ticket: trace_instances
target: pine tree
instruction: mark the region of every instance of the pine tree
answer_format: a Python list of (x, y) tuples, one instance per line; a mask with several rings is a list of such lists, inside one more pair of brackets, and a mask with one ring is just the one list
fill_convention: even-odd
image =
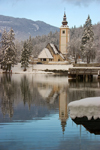
[(89, 14), (88, 17), (85, 23), (84, 28), (83, 34), (81, 42), (81, 48), (80, 46), (81, 53), (83, 58), (87, 58), (87, 63), (90, 63), (90, 59), (92, 59), (94, 57), (95, 53), (94, 48), (94, 44), (93, 46), (94, 42), (93, 44), (94, 38), (94, 33), (93, 33), (91, 20)]
[(22, 53), (21, 58), (21, 67), (24, 67), (24, 71), (26, 71), (26, 67), (28, 67), (29, 61), (29, 55), (28, 46), (26, 42), (24, 42)]
[(12, 28), (9, 32), (8, 34), (4, 29), (4, 33), (2, 37), (2, 42), (1, 40), (2, 44), (2, 50), (3, 54), (2, 69), (3, 69), (7, 71), (8, 69), (10, 71), (12, 66), (12, 64), (13, 66), (16, 60), (15, 59), (15, 55), (16, 53), (15, 52), (16, 50), (14, 42), (13, 42), (15, 38), (14, 37), (14, 32)]
[(14, 45), (15, 36), (14, 38), (15, 35), (13, 29), (11, 27), (11, 29), (8, 33), (8, 42), (9, 46), (13, 49), (15, 49), (15, 43)]
[(1, 45), (2, 57), (3, 58), (5, 51), (8, 45), (8, 39), (7, 41), (8, 37), (6, 30), (4, 28), (3, 34), (2, 32), (1, 43), (0, 41)]
[(10, 71), (11, 70), (11, 66), (14, 64), (15, 60), (15, 51), (10, 47), (9, 46), (6, 50), (6, 51), (4, 55), (3, 62), (2, 62), (4, 67), (6, 68), (3, 68), (7, 70), (5, 71), (9, 70)]
[(28, 46), (29, 56), (30, 57), (33, 49), (32, 40), (30, 35), (28, 42)]

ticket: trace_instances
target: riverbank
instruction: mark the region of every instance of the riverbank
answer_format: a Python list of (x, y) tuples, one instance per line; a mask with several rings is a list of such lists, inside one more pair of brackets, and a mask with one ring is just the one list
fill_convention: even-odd
[[(53, 73), (59, 73), (63, 72), (63, 73), (68, 71), (69, 67), (70, 68), (74, 66), (70, 64), (71, 65), (47, 65), (41, 64), (29, 65), (29, 68), (28, 66), (26, 71), (23, 71), (23, 68), (21, 68), (21, 64), (19, 62), (16, 66), (15, 64), (13, 68), (12, 66), (12, 73), (16, 74), (23, 73), (23, 74), (30, 73), (34, 73), (32, 74), (36, 73), (34, 74), (38, 73), (42, 74), (43, 72), (44, 74), (47, 73), (45, 74), (50, 73), (50, 74)], [(3, 73), (4, 72), (1, 68), (0, 71), (0, 73)]]

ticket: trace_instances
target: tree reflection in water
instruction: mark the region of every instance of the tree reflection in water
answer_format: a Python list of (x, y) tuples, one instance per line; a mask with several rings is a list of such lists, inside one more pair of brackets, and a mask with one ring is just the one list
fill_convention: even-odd
[[(0, 136), (0, 148), (9, 150), (18, 149), (26, 150), (29, 149), (40, 149), (42, 150), (47, 149), (49, 150), (54, 149), (58, 150), (65, 149), (73, 150), (73, 144), (75, 149), (80, 149), (84, 150), (89, 149), (100, 149), (100, 136), (92, 135), (92, 139), (88, 132), (83, 128), (85, 127), (89, 132), (92, 127), (92, 122), (89, 123), (87, 122), (76, 122), (79, 126), (77, 126), (71, 119), (68, 114), (67, 105), (68, 107), (69, 102), (92, 96), (93, 97), (100, 96), (100, 82), (93, 80), (92, 82), (88, 82), (68, 81), (67, 77), (49, 75), (27, 74), (12, 74), (12, 76), (9, 74), (0, 75)], [(81, 123), (83, 126), (80, 127)]]
[(12, 118), (13, 114), (13, 108), (14, 98), (16, 91), (17, 87), (17, 83), (13, 81), (11, 81), (11, 74), (6, 74), (2, 76), (1, 79), (1, 85), (2, 89), (1, 94), (1, 108), (4, 118), (6, 114), (9, 114), (9, 117)]
[[(1, 102), (0, 100), (1, 106), (1, 110), (4, 117), (9, 113), (9, 117), (13, 120), (26, 120), (39, 119), (51, 114), (56, 113), (59, 111), (59, 118), (61, 122), (61, 127), (64, 134), (67, 123), (68, 116), (67, 107), (68, 103), (75, 100), (87, 97), (92, 96), (100, 95), (98, 91), (100, 90), (100, 87), (98, 87), (98, 82), (96, 81), (84, 83), (85, 82), (79, 82), (75, 81), (67, 80), (67, 77), (62, 77), (58, 76), (58, 77), (47, 75), (36, 76), (30, 75), (21, 75), (23, 76), (18, 75), (4, 74), (5, 75), (1, 75), (0, 92)], [(16, 80), (19, 79), (18, 81)], [(29, 109), (26, 108), (28, 107)]]
[(24, 104), (24, 106), (27, 102), (29, 107), (30, 108), (32, 100), (32, 96), (30, 91), (29, 82), (26, 76), (24, 74), (24, 77), (22, 77), (20, 85), (21, 89), (21, 91), (23, 99)]

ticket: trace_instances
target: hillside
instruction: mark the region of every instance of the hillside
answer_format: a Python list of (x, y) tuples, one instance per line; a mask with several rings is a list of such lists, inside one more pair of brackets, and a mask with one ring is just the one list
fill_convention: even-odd
[(52, 32), (59, 31), (59, 28), (55, 27), (45, 23), (46, 22), (40, 21), (33, 21), (28, 19), (22, 18), (15, 18), (6, 16), (0, 15), (0, 37), (2, 32), (3, 32), (3, 31), (5, 27), (8, 32), (12, 27), (15, 33), (15, 38), (19, 40), (23, 40), (27, 39), (30, 35), (33, 37), (45, 35), (47, 35), (51, 30)]

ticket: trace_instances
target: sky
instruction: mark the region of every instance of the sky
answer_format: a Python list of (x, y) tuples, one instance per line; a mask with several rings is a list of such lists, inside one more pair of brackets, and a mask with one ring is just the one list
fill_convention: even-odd
[(92, 24), (98, 24), (96, 23), (100, 22), (100, 0), (0, 0), (0, 15), (11, 16), (11, 17), (20, 18), (25, 18), (30, 19), (34, 21), (38, 21), (37, 20), (43, 21), (48, 24), (58, 27), (60, 27), (63, 19), (64, 11), (66, 12), (67, 19), (69, 28), (76, 26), (76, 27), (83, 26), (89, 14), (92, 21)]

